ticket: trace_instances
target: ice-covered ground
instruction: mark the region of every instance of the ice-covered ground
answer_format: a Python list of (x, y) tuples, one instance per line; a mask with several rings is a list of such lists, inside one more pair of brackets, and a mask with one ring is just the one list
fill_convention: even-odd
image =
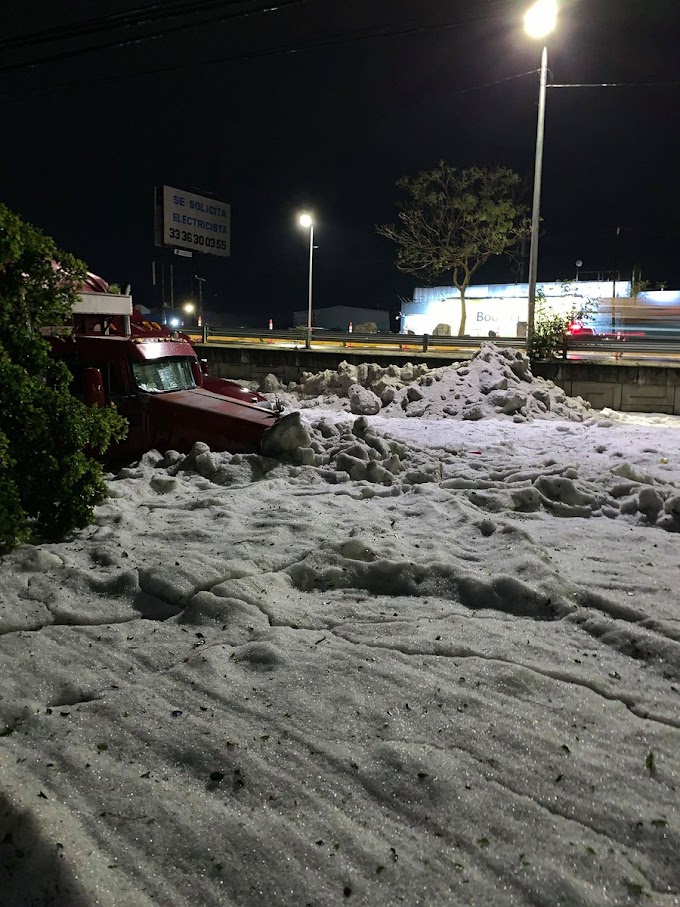
[[(680, 903), (680, 606), (676, 597), (680, 574), (680, 419), (592, 412), (527, 375), (496, 390), (448, 372), (429, 383), (412, 374), (375, 416), (345, 412), (361, 391), (332, 392), (322, 377), (301, 410), (293, 410), (268, 441), (263, 457), (215, 454), (199, 445), (189, 457), (153, 453), (110, 480), (111, 495), (92, 527), (59, 544), (22, 547), (0, 561), (0, 897), (3, 907), (176, 907), (276, 907), (492, 905), (675, 905)], [(512, 413), (499, 412), (498, 393), (526, 394), (528, 400)], [(492, 350), (488, 372), (503, 372), (505, 355)], [(430, 408), (415, 419), (410, 407), (429, 398)], [(482, 418), (463, 418), (476, 405)]]

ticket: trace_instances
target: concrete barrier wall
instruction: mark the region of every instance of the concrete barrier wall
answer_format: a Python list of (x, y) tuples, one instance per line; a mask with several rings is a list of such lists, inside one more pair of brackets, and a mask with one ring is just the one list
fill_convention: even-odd
[(598, 409), (605, 407), (621, 411), (654, 412), (680, 415), (680, 369), (661, 365), (610, 365), (572, 361), (556, 363), (541, 363), (532, 368), (535, 373), (552, 380), (561, 387), (571, 396), (581, 396)]
[[(649, 364), (611, 365), (571, 360), (533, 363), (533, 373), (552, 380), (570, 396), (581, 396), (597, 409), (606, 407), (621, 411), (654, 412), (680, 415), (680, 368)], [(235, 380), (253, 380), (261, 383), (267, 374), (274, 374), (283, 385), (299, 381), (303, 373), (336, 369), (342, 360), (357, 365), (363, 362), (377, 362), (386, 366), (391, 363), (424, 362), (433, 368), (465, 359), (464, 355), (457, 357), (414, 355), (413, 351), (407, 352), (390, 351), (382, 354), (378, 350), (330, 352), (300, 349), (227, 347), (197, 344), (198, 355), (208, 360), (210, 371), (214, 375)]]
[[(328, 369), (335, 369), (344, 361), (354, 364), (377, 362), (386, 366), (393, 362), (424, 362), (433, 368), (452, 362), (453, 358), (423, 355), (416, 356), (413, 351), (401, 352), (395, 350), (382, 353), (378, 350), (325, 352), (312, 349), (283, 349), (272, 346), (252, 347), (222, 346), (196, 343), (196, 349), (199, 357), (207, 359), (211, 374), (235, 380), (242, 379), (262, 381), (267, 374), (273, 374), (284, 384), (299, 382), (304, 372), (316, 373)], [(470, 357), (463, 354), (456, 362)]]

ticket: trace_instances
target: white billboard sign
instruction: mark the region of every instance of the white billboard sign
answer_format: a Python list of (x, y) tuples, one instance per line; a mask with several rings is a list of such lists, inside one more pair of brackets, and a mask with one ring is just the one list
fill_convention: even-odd
[(175, 248), (188, 249), (194, 252), (216, 255), (226, 257), (230, 255), (230, 205), (219, 201), (163, 185), (163, 244)]

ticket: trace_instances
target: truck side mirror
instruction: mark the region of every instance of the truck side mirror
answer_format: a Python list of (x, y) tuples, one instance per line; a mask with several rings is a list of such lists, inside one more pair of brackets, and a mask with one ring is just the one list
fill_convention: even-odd
[(92, 367), (84, 369), (83, 377), (84, 401), (86, 405), (91, 406), (104, 407), (105, 402), (104, 390), (101, 369)]
[(197, 387), (201, 387), (203, 383), (203, 378), (201, 366), (200, 362), (197, 360), (192, 360), (191, 364), (191, 368), (194, 380)]

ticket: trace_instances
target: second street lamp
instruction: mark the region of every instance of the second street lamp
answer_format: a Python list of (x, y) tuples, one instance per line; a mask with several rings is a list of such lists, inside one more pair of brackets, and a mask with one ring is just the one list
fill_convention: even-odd
[(191, 301), (186, 301), (182, 307), (182, 311), (188, 316), (192, 316), (195, 312), (195, 304)]
[(312, 216), (308, 213), (302, 213), (299, 217), (298, 223), (302, 227), (309, 230), (309, 265), (308, 288), (308, 311), (307, 328), (306, 349), (311, 348), (312, 328), (312, 294), (313, 256), (314, 244), (313, 246), (314, 224)]
[[(547, 74), (547, 45), (543, 46), (540, 75), (538, 113), (535, 160), (529, 270), (527, 329), (526, 345), (527, 353), (531, 356), (533, 343), (538, 259), (538, 244), (540, 224), (540, 204), (544, 135), (545, 109)], [(555, 29), (557, 18), (557, 0), (537, 0), (525, 14), (524, 21), (526, 33), (535, 38), (544, 38)]]

